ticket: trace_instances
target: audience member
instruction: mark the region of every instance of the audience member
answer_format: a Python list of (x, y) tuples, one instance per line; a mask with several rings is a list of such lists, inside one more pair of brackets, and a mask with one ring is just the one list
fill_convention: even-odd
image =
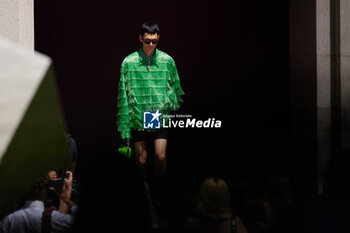
[[(26, 202), (23, 208), (3, 218), (0, 223), (0, 232), (7, 233), (39, 233), (43, 231), (46, 232), (68, 232), (72, 227), (74, 223), (74, 215), (77, 211), (77, 207), (70, 199), (72, 188), (71, 186), (73, 177), (71, 172), (67, 172), (70, 176), (65, 179), (62, 188), (62, 190), (59, 194), (62, 201), (60, 204), (59, 209), (63, 209), (60, 205), (68, 205), (70, 210), (73, 215), (61, 212), (52, 207), (48, 210), (45, 211), (44, 201), (47, 193), (47, 184), (48, 180), (47, 177), (43, 178), (36, 182), (25, 196)], [(44, 224), (42, 224), (42, 220), (44, 220)]]
[(266, 179), (264, 191), (263, 196), (263, 203), (266, 211), (268, 228), (271, 233), (277, 232), (280, 233), (286, 232), (287, 222), (289, 218), (289, 214), (291, 210), (292, 201), (291, 194), (291, 186), (288, 178), (283, 176), (277, 176), (275, 177), (271, 176)]
[(232, 232), (232, 219), (236, 224), (236, 228), (237, 232), (241, 233), (245, 233), (247, 231), (238, 217), (233, 217), (231, 207), (231, 199), (229, 189), (225, 181), (221, 179), (215, 178), (207, 178), (202, 184), (199, 191), (196, 201), (195, 207), (194, 216), (189, 217), (185, 227), (186, 232), (199, 232), (203, 233), (210, 232), (227, 233)]
[(266, 211), (262, 201), (258, 198), (254, 197), (247, 197), (247, 198), (243, 204), (239, 212), (239, 216), (241, 220), (247, 231), (247, 232), (252, 233), (266, 233), (268, 232)]

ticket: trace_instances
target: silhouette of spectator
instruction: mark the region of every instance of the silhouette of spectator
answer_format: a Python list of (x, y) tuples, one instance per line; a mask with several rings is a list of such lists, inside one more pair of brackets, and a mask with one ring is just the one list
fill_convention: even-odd
[(268, 228), (271, 233), (277, 232), (280, 233), (286, 232), (287, 222), (290, 217), (289, 214), (291, 210), (292, 201), (291, 192), (291, 186), (288, 178), (283, 176), (277, 176), (275, 177), (271, 176), (266, 179), (263, 196), (263, 203), (266, 211)]
[(227, 233), (232, 232), (232, 219), (234, 219), (237, 227), (237, 232), (242, 233), (246, 232), (245, 228), (242, 223), (238, 217), (233, 218), (232, 214), (231, 205), (231, 199), (229, 190), (228, 186), (224, 180), (216, 178), (208, 178), (201, 184), (200, 190), (196, 199), (195, 208), (195, 216), (190, 216), (184, 229), (188, 232), (204, 232), (202, 233), (210, 232)]
[(252, 233), (266, 233), (268, 232), (267, 225), (267, 220), (266, 211), (262, 201), (259, 199), (255, 197), (248, 197), (244, 202), (239, 212), (239, 216), (242, 222), (245, 227), (247, 232)]

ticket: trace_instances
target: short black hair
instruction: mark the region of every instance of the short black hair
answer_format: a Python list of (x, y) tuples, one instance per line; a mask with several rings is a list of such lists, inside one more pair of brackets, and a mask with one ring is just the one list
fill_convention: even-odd
[(160, 34), (159, 31), (159, 26), (154, 22), (147, 22), (143, 24), (142, 25), (140, 28), (139, 35), (143, 37), (145, 33), (152, 34), (156, 34), (157, 32), (158, 36)]

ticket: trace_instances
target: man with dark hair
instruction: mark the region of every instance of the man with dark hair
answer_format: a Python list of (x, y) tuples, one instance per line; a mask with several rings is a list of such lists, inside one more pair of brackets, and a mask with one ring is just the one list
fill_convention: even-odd
[(118, 87), (118, 111), (117, 115), (118, 129), (123, 139), (128, 146), (130, 138), (134, 142), (137, 165), (141, 172), (146, 176), (147, 144), (154, 143), (155, 161), (154, 177), (158, 182), (164, 177), (166, 170), (166, 160), (167, 130), (161, 127), (156, 129), (153, 128), (149, 129), (144, 123), (145, 113), (153, 113), (152, 121), (156, 119), (160, 122), (161, 114), (166, 115), (179, 108), (182, 101), (180, 97), (184, 93), (181, 87), (175, 63), (171, 56), (156, 48), (160, 38), (159, 26), (155, 23), (145, 23), (140, 27), (139, 38), (141, 48), (127, 56), (123, 61), (121, 67), (120, 79)]
[(54, 207), (45, 208), (44, 202), (48, 191), (48, 177), (41, 178), (36, 182), (33, 185), (28, 191), (25, 196), (26, 201), (24, 207), (4, 217), (0, 222), (0, 232), (4, 233), (47, 232), (70, 232), (74, 224), (76, 214), (78, 210), (78, 206), (71, 200), (72, 189), (73, 173), (67, 170), (67, 178), (64, 178), (62, 187), (58, 190), (53, 189), (60, 200), (57, 211)]

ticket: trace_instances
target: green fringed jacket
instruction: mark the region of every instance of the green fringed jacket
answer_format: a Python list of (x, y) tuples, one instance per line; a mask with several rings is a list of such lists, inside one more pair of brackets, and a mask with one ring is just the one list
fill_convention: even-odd
[(120, 80), (118, 87), (118, 110), (117, 117), (118, 131), (120, 132), (122, 139), (131, 138), (131, 129), (143, 129), (143, 111), (158, 111), (163, 114), (170, 114), (171, 111), (176, 110), (180, 107), (179, 103), (183, 101), (180, 96), (184, 94), (180, 82), (174, 60), (166, 53), (156, 49), (153, 57), (149, 59), (141, 49), (131, 54), (124, 59), (121, 66)]

